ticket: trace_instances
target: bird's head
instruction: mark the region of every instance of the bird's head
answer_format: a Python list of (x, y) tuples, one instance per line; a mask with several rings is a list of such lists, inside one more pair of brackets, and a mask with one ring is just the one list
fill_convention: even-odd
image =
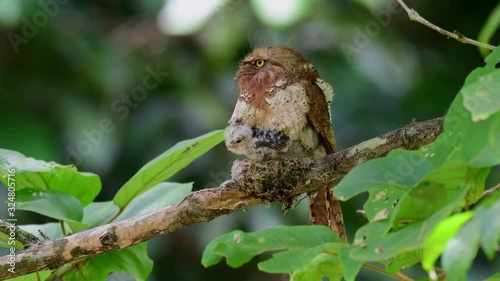
[(251, 127), (246, 125), (238, 125), (236, 126), (230, 126), (226, 129), (225, 134), (225, 142), (227, 149), (238, 155), (245, 154), (245, 149), (248, 148), (252, 141), (253, 131)]
[(306, 79), (310, 81), (315, 81), (319, 76), (317, 72), (310, 62), (302, 55), (298, 52), (288, 47), (282, 46), (272, 46), (268, 47), (258, 48), (254, 50), (240, 62), (238, 70), (235, 77), (238, 81), (238, 85), (241, 93), (261, 93), (266, 91), (273, 85), (289, 84), (301, 79)]

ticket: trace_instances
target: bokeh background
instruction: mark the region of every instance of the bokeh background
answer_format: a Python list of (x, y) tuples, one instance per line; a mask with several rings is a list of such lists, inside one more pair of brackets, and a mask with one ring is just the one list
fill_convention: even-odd
[[(97, 201), (110, 200), (120, 186), (144, 164), (176, 143), (226, 126), (238, 95), (234, 77), (238, 62), (254, 47), (279, 44), (297, 49), (310, 59), (324, 79), (334, 86), (336, 94), (332, 110), (333, 122), (339, 150), (416, 120), (420, 121), (444, 115), (468, 73), (484, 62), (476, 47), (459, 43), (408, 19), (406, 13), (392, 0), (165, 0), (112, 1), (44, 0), (0, 0), (0, 147), (15, 150), (34, 158), (66, 164), (76, 164), (80, 170), (96, 173), (102, 177), (103, 189)], [(200, 263), (202, 250), (213, 238), (236, 228), (251, 231), (278, 225), (307, 224), (307, 206), (301, 204), (283, 216), (278, 205), (257, 207), (193, 226), (150, 241), (149, 254), (156, 264), (149, 280), (286, 280), (285, 276), (275, 276), (257, 272), (255, 261), (236, 270), (222, 264), (205, 270)], [(406, 1), (430, 22), (475, 39), (497, 1), (442, 0), (438, 1)], [(229, 177), (231, 163), (235, 158), (221, 144), (176, 175), (171, 181), (194, 182), (195, 189), (214, 187)], [(363, 201), (361, 197), (344, 204), (346, 223), (351, 235), (365, 220), (354, 211), (362, 207)], [(500, 260), (488, 265), (481, 253), (470, 280), (479, 280), (491, 274), (494, 268), (500, 268)], [(20, 214), (25, 223), (45, 223), (47, 219), (31, 214)], [(387, 280), (384, 276), (364, 270), (358, 280)], [(489, 182), (499, 182), (498, 172)], [(112, 120), (104, 126), (101, 120)], [(499, 44), (498, 35), (492, 44)]]

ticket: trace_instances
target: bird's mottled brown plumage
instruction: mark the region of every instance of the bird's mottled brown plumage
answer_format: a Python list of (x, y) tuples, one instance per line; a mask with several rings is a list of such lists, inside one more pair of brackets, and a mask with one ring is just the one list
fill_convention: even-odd
[[(272, 154), (276, 157), (308, 157), (319, 158), (335, 152), (335, 140), (330, 118), (330, 105), (333, 95), (333, 91), (330, 85), (322, 80), (313, 65), (303, 56), (295, 50), (282, 46), (272, 46), (256, 49), (241, 61), (236, 76), (240, 93), (234, 112), (229, 122), (231, 126), (246, 125), (256, 129), (279, 131), (284, 133), (293, 143), (294, 149), (289, 149), (286, 153)], [(333, 197), (329, 186), (310, 196), (310, 210), (312, 223), (330, 226), (344, 241), (346, 237), (339, 203)]]

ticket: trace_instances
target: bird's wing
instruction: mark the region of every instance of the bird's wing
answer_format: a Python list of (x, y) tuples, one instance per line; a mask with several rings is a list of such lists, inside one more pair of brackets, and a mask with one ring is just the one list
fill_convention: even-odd
[[(307, 117), (317, 133), (319, 138), (325, 149), (327, 154), (333, 154), (336, 150), (335, 139), (331, 122), (330, 103), (332, 101), (333, 93), (331, 86), (324, 82), (321, 84), (316, 83), (310, 84), (307, 93), (311, 102), (309, 111)], [(342, 240), (347, 241), (347, 236), (345, 229), (341, 207), (339, 201), (335, 199), (331, 191), (331, 186), (326, 186), (317, 190), (317, 192), (309, 195), (309, 210), (312, 223), (318, 225), (324, 225), (330, 227)]]
[(327, 154), (333, 154), (336, 150), (336, 146), (333, 129), (330, 118), (330, 104), (332, 93), (326, 93), (323, 91), (331, 90), (331, 87), (325, 87), (326, 90), (322, 89), (316, 83), (312, 83), (307, 86), (308, 88), (306, 92), (309, 97), (310, 105), (310, 109), (306, 116), (316, 131), (321, 142), (325, 148)]

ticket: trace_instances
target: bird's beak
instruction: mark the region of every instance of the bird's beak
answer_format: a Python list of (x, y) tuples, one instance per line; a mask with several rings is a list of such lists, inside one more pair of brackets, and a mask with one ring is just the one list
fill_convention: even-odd
[(242, 76), (248, 75), (251, 74), (251, 71), (249, 71), (244, 68), (239, 68), (235, 75), (234, 79), (236, 80), (237, 79)]
[(236, 80), (240, 77), (242, 76), (243, 71), (244, 70), (240, 69), (236, 72), (234, 79), (235, 80)]

